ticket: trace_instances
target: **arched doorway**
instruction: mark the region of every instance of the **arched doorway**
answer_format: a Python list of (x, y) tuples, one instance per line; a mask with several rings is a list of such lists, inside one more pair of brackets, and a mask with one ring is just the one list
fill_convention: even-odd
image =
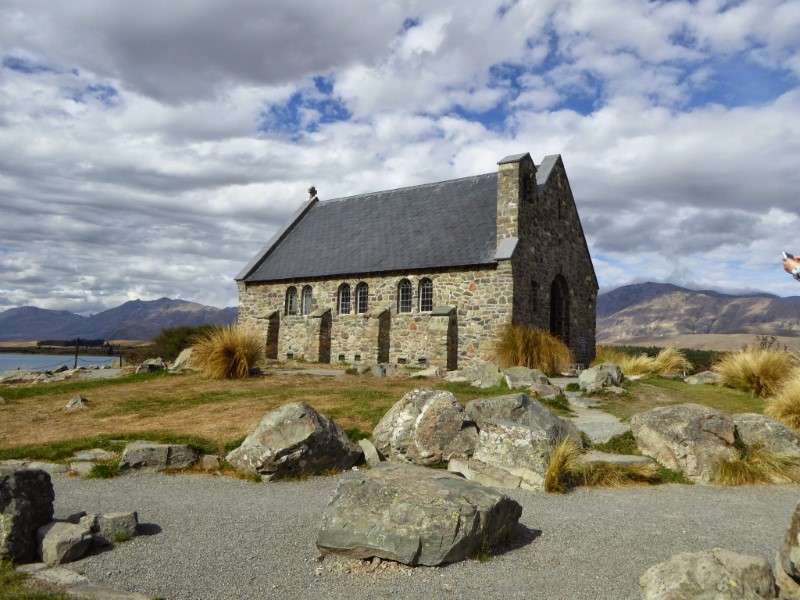
[(569, 325), (570, 321), (569, 314), (569, 290), (566, 281), (562, 275), (557, 275), (553, 281), (551, 286), (550, 301), (550, 333), (562, 340), (565, 344), (569, 345), (570, 341), (570, 336)]

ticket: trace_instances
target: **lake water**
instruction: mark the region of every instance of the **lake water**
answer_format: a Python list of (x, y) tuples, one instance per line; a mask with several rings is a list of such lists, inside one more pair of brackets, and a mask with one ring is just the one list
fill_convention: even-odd
[[(72, 368), (75, 362), (75, 355), (57, 355), (14, 353), (0, 353), (0, 373), (18, 368), (32, 370), (51, 370), (63, 365)], [(112, 365), (120, 359), (116, 356), (95, 356), (78, 354), (78, 366), (88, 367), (93, 364), (100, 366), (108, 364)]]

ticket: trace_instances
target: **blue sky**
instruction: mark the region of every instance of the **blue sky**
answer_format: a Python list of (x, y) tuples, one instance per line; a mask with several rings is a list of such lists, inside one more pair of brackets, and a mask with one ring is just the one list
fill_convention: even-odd
[(323, 199), (494, 171), (501, 157), (529, 150), (535, 160), (557, 152), (563, 156), (602, 289), (645, 280), (668, 281), (687, 287), (800, 295), (796, 282), (781, 271), (780, 251), (800, 251), (800, 3), (780, 0), (738, 1), (537, 0), (531, 2), (350, 0), (332, 5), (324, 0), (139, 1), (135, 9), (99, 0), (74, 0), (54, 6), (46, 0), (9, 0), (0, 7), (0, 308), (26, 305), (90, 313), (136, 298), (179, 297), (219, 306), (236, 305), (235, 275), (315, 186)]

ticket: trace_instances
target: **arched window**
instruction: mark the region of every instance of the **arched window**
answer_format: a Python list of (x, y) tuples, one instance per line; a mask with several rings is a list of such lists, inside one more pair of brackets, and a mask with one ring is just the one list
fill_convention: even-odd
[(313, 295), (312, 297), (312, 290), (311, 286), (306, 285), (302, 290), (301, 299), (301, 313), (304, 317), (311, 313)]
[(361, 314), (366, 313), (368, 309), (368, 300), (369, 290), (368, 285), (364, 282), (360, 282), (356, 287), (356, 313)]
[(399, 282), (398, 289), (398, 313), (410, 313), (412, 309), (412, 300), (413, 290), (411, 282), (407, 279), (404, 279)]
[(431, 312), (433, 309), (433, 285), (431, 279), (425, 278), (420, 281), (419, 288), (419, 308), (420, 312)]
[(292, 286), (287, 289), (285, 303), (285, 315), (297, 315), (297, 292), (296, 287)]
[(339, 287), (338, 296), (338, 314), (350, 314), (351, 310), (351, 299), (350, 288), (349, 284), (345, 283)]

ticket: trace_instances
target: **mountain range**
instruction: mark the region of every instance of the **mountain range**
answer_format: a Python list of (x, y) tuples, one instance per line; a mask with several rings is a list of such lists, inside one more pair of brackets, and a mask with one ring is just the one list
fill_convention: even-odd
[[(693, 290), (667, 283), (648, 282), (624, 286), (599, 295), (597, 302), (597, 343), (625, 343), (641, 345), (663, 345), (668, 340), (678, 340), (687, 347), (703, 347), (702, 339), (725, 336), (728, 345), (758, 335), (772, 335), (784, 338), (796, 338), (800, 346), (800, 297), (779, 297), (768, 293), (728, 294), (707, 290)], [(236, 322), (237, 311), (235, 307), (221, 309), (183, 300), (161, 299), (151, 301), (135, 300), (86, 318), (70, 312), (26, 307), (13, 308), (0, 313), (0, 341), (26, 341), (47, 339), (98, 338), (109, 340), (150, 340), (164, 328), (207, 323), (223, 325)]]
[(9, 309), (0, 313), (0, 341), (27, 341), (49, 339), (72, 339), (78, 337), (91, 339), (148, 341), (160, 333), (161, 329), (185, 325), (213, 324), (226, 325), (236, 322), (237, 308), (220, 309), (188, 301), (163, 298), (154, 301), (133, 300), (111, 309), (86, 317), (65, 311), (48, 310), (27, 306)]

